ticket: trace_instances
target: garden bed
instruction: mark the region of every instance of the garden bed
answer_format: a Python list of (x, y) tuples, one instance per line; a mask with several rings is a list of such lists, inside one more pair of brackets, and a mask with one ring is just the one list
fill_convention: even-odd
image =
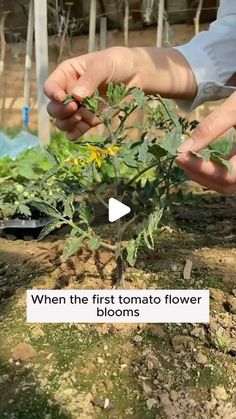
[[(114, 261), (112, 253), (106, 250), (99, 250), (95, 258), (85, 247), (66, 262), (61, 261), (62, 239), (60, 235), (51, 235), (41, 243), (0, 239), (0, 278), (1, 320), (0, 413), (1, 417), (59, 418), (162, 418), (193, 417), (201, 419), (205, 417), (234, 418), (236, 406), (235, 392), (236, 384), (236, 334), (235, 311), (236, 233), (234, 212), (229, 210), (236, 207), (235, 198), (220, 199), (217, 195), (196, 197), (177, 208), (177, 227), (171, 232), (166, 232), (157, 240), (154, 252), (142, 250), (135, 268), (128, 268), (126, 275), (127, 288), (197, 288), (211, 288), (211, 321), (209, 325), (154, 325), (148, 324), (126, 325), (31, 325), (25, 323), (25, 289), (30, 288), (68, 289), (112, 288)], [(186, 259), (191, 259), (193, 266), (190, 281), (183, 280), (183, 270)], [(32, 357), (28, 347), (14, 359), (14, 349), (18, 343), (26, 343), (35, 350)], [(111, 225), (100, 227), (108, 237), (113, 234)], [(28, 362), (20, 358), (28, 355)]]

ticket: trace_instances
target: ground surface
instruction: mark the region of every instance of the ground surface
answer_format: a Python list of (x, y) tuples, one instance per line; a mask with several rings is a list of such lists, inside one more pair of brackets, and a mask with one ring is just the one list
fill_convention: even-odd
[[(235, 219), (236, 200), (232, 198), (222, 199), (212, 196), (198, 200), (194, 200), (176, 208), (176, 229), (158, 238), (155, 252), (141, 252), (136, 268), (127, 270), (127, 287), (132, 288), (211, 288), (211, 321), (209, 325), (158, 325), (146, 324), (124, 325), (26, 325), (25, 312), (25, 289), (30, 288), (111, 288), (111, 276), (114, 265), (110, 253), (100, 252), (95, 259), (85, 250), (66, 264), (59, 259), (62, 247), (62, 240), (55, 236), (41, 243), (0, 238), (0, 417), (23, 419), (128, 418), (132, 419), (155, 418), (213, 418), (236, 419), (236, 235)], [(183, 280), (183, 269), (186, 258), (194, 262), (190, 280)]]

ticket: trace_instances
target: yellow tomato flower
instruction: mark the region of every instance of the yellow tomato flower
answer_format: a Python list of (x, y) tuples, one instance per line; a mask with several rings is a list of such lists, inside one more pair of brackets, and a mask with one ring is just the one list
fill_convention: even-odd
[(107, 155), (114, 157), (121, 148), (121, 147), (118, 146), (113, 144), (114, 145), (109, 146), (106, 150)]
[(90, 155), (87, 161), (89, 163), (94, 161), (97, 163), (98, 167), (102, 167), (101, 166), (103, 159), (103, 158), (106, 154), (106, 150), (104, 150), (98, 147), (94, 146), (90, 144), (87, 144), (87, 148), (90, 152)]
[(66, 159), (65, 162), (70, 163), (76, 166), (77, 166), (82, 162), (77, 158), (76, 158), (71, 155), (71, 156)]

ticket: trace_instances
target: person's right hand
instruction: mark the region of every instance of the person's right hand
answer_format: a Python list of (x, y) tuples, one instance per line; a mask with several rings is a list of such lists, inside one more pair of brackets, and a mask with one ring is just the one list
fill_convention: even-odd
[(96, 126), (100, 121), (91, 113), (83, 107), (79, 107), (75, 101), (66, 104), (62, 104), (68, 95), (73, 95), (76, 100), (81, 101), (84, 97), (92, 95), (97, 88), (101, 93), (105, 92), (109, 82), (120, 83), (122, 82), (129, 86), (138, 86), (142, 88), (138, 79), (133, 61), (133, 54), (130, 49), (122, 47), (115, 47), (98, 52), (87, 54), (79, 57), (66, 60), (60, 64), (47, 80), (44, 87), (44, 91), (50, 100), (48, 107), (48, 111), (51, 116), (56, 119), (56, 124), (58, 128), (67, 132), (68, 139), (74, 140), (81, 136), (93, 126)]

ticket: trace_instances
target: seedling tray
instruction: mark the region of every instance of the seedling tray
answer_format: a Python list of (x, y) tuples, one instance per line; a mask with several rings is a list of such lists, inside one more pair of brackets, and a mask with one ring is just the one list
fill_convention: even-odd
[(0, 220), (0, 236), (3, 236), (8, 237), (8, 235), (12, 237), (13, 235), (17, 238), (25, 238), (29, 239), (29, 237), (32, 237), (32, 239), (37, 238), (41, 230), (51, 219), (50, 217), (44, 217), (37, 219), (25, 220), (17, 218), (9, 220)]

